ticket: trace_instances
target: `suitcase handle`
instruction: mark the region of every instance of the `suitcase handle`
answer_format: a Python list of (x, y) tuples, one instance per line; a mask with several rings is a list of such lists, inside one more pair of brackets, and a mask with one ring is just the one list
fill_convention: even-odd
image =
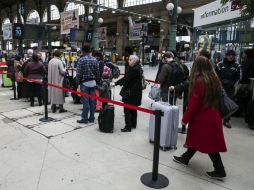
[[(173, 105), (176, 105), (176, 100), (175, 96), (176, 92), (175, 94), (175, 89), (172, 91), (174, 92), (173, 97)], [(170, 92), (171, 92), (169, 88), (168, 91), (168, 104), (169, 102), (170, 98), (169, 100), (170, 96)]]

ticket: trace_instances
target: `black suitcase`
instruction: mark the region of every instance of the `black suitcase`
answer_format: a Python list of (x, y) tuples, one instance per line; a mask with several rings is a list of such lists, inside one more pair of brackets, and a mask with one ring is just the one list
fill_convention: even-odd
[(114, 106), (112, 105), (106, 105), (105, 107), (100, 109), (98, 118), (99, 128), (102, 132), (109, 133), (113, 133), (114, 127)]

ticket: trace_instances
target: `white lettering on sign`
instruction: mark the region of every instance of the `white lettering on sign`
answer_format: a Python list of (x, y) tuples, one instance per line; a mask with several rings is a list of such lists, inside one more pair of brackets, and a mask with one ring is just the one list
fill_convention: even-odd
[(241, 16), (239, 7), (234, 0), (232, 1), (230, 1), (224, 5), (221, 4), (221, 0), (218, 0), (203, 6), (195, 9), (194, 12), (194, 27), (200, 26), (207, 25), (237, 18)]

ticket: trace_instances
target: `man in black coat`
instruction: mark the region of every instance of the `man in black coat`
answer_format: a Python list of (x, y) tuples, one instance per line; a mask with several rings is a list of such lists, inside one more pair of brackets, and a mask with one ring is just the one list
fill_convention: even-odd
[[(139, 63), (139, 57), (135, 55), (131, 55), (128, 60), (129, 64), (129, 69), (128, 71), (122, 79), (119, 80), (114, 84), (123, 86), (121, 91), (120, 94), (122, 96), (122, 100), (124, 103), (131, 104), (136, 106), (140, 106), (141, 105), (142, 97), (142, 75), (143, 71), (140, 64)], [(134, 110), (124, 107), (125, 121), (126, 126), (120, 131), (125, 132), (131, 132), (131, 129), (136, 128), (137, 122), (137, 110)]]
[[(225, 90), (226, 91), (228, 96), (232, 99), (234, 98), (235, 86), (235, 84), (239, 81), (241, 76), (241, 71), (240, 66), (237, 62), (236, 64), (236, 58), (235, 60), (236, 55), (235, 51), (231, 50), (228, 50), (225, 55), (225, 59), (221, 62), (220, 62), (216, 65), (215, 69), (222, 83), (222, 85)], [(228, 118), (224, 119), (223, 123), (227, 128), (231, 128), (231, 124), (229, 123), (230, 119), (230, 117)]]

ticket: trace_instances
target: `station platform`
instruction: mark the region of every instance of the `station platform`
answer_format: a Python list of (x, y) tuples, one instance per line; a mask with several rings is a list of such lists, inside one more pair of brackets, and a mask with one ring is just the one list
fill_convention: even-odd
[[(38, 120), (44, 116), (44, 106), (39, 107), (35, 101), (35, 108), (23, 100), (10, 100), (13, 96), (13, 92), (8, 88), (0, 88), (0, 186), (0, 190), (107, 190), (147, 190), (152, 189), (141, 184), (140, 178), (143, 174), (152, 171), (153, 147), (148, 137), (149, 114), (138, 112), (138, 121), (137, 128), (130, 133), (123, 133), (119, 130), (124, 127), (124, 118), (123, 107), (115, 106), (115, 128), (112, 134), (99, 132), (97, 118), (99, 113), (96, 113), (96, 122), (88, 125), (75, 123), (80, 117), (82, 105), (73, 104), (71, 97), (66, 98), (66, 103), (63, 107), (69, 111), (65, 113), (52, 113), (48, 105), (49, 116), (56, 120), (44, 124)], [(169, 186), (163, 189), (172, 190), (253, 190), (254, 186), (253, 176), (254, 172), (254, 153), (253, 149), (254, 141), (254, 131), (250, 131), (242, 118), (232, 118), (232, 129), (224, 128), (224, 133), (227, 145), (228, 152), (221, 154), (228, 177), (223, 181), (214, 180), (205, 176), (205, 171), (212, 171), (213, 167), (208, 155), (197, 153), (190, 162), (188, 167), (181, 166), (173, 161), (173, 155), (181, 155), (185, 150), (184, 145), (186, 134), (178, 134), (177, 150), (160, 151), (159, 172), (169, 179)], [(158, 68), (145, 65), (143, 70), (147, 79), (154, 79)], [(148, 97), (150, 85), (143, 92), (143, 100), (142, 107), (150, 108), (152, 101)], [(117, 86), (115, 90), (115, 101), (121, 101), (119, 93), (121, 87)], [(178, 100), (177, 104), (181, 109), (180, 119), (182, 115), (182, 101)], [(120, 66), (122, 72), (125, 66)]]

